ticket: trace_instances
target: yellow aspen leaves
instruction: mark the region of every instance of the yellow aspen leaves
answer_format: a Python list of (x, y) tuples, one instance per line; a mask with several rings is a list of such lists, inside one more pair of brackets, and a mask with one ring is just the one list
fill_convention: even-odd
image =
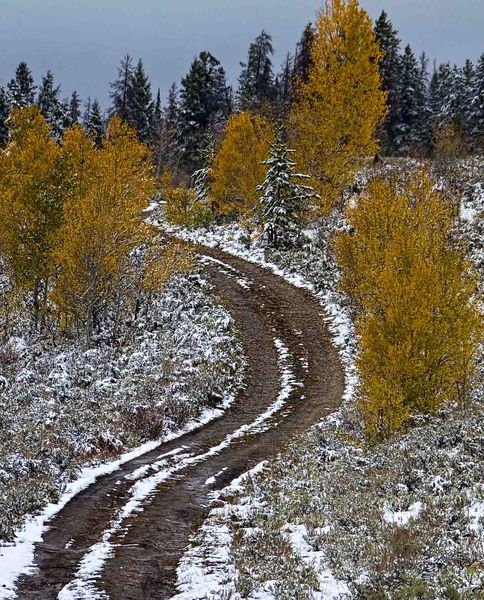
[(50, 128), (36, 107), (30, 107), (22, 110), (14, 108), (10, 120), (10, 140), (8, 146), (0, 152), (0, 254), (9, 277), (14, 287), (28, 293), (33, 305), (33, 318), (36, 324), (41, 312), (46, 307), (48, 281), (52, 271), (51, 251), (55, 236), (61, 220), (62, 200), (62, 172), (60, 168), (60, 149), (52, 137)]
[(213, 161), (212, 170), (212, 183), (209, 195), (219, 211), (224, 214), (236, 214), (243, 215), (249, 213), (258, 207), (260, 193), (255, 188), (264, 181), (266, 167), (262, 163), (268, 156), (269, 149), (274, 137), (272, 128), (268, 122), (261, 117), (247, 112), (242, 112), (232, 116), (226, 127), (220, 148)]
[(410, 177), (401, 191), (396, 184), (377, 179), (371, 182), (367, 191), (346, 214), (350, 231), (338, 233), (335, 246), (337, 259), (343, 269), (342, 288), (351, 295), (356, 311), (360, 354), (358, 360), (360, 379), (360, 406), (365, 418), (368, 433), (372, 436), (384, 435), (400, 427), (411, 414), (432, 412), (448, 400), (465, 400), (475, 376), (475, 357), (482, 334), (476, 279), (462, 249), (451, 239), (452, 207), (439, 193), (427, 173), (420, 171)]
[(298, 87), (298, 98), (290, 114), (289, 132), (292, 145), (296, 148), (300, 170), (312, 176), (312, 185), (321, 198), (321, 211), (328, 212), (337, 203), (343, 192), (353, 181), (357, 171), (367, 156), (374, 155), (378, 148), (375, 131), (385, 114), (386, 93), (381, 90), (379, 67), (382, 55), (374, 33), (371, 18), (358, 4), (357, 0), (331, 0), (317, 13), (316, 32), (311, 48), (312, 66), (307, 83), (300, 83)]
[(63, 224), (59, 232), (57, 248), (55, 254), (60, 273), (53, 296), (55, 302), (66, 320), (73, 319), (85, 322), (88, 333), (96, 325), (102, 308), (111, 297), (126, 293), (125, 285), (130, 253), (137, 246), (149, 240), (149, 228), (144, 222), (142, 213), (155, 189), (148, 148), (138, 141), (135, 133), (118, 118), (113, 118), (109, 125), (106, 139), (100, 149), (96, 148), (94, 141), (79, 127), (67, 132), (63, 142), (63, 156), (70, 170), (69, 192), (65, 199)]

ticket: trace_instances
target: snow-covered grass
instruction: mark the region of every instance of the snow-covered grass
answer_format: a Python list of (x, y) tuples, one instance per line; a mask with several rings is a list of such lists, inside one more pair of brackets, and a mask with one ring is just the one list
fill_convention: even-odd
[[(326, 309), (329, 325), (346, 370), (347, 386), (342, 408), (292, 444), (286, 452), (259, 474), (249, 475), (235, 492), (231, 488), (217, 498), (222, 504), (214, 508), (189, 547), (179, 569), (180, 600), (209, 598), (256, 599), (407, 599), (472, 599), (481, 597), (484, 581), (484, 535), (483, 502), (484, 408), (479, 395), (463, 407), (448, 407), (435, 416), (415, 418), (411, 427), (378, 446), (367, 446), (352, 402), (357, 381), (354, 362), (357, 349), (354, 331), (344, 297), (337, 290), (338, 274), (326, 241), (336, 227), (344, 225), (339, 214), (323, 228), (313, 227), (305, 232), (306, 242), (300, 249), (282, 252), (266, 249), (251, 232), (235, 224), (192, 230), (175, 230), (179, 237), (221, 249), (267, 267), (294, 284), (311, 288)], [(478, 181), (470, 178), (464, 188), (461, 230), (470, 241), (472, 259), (482, 270), (482, 190)]]
[[(0, 346), (0, 418), (2, 433), (0, 437), (0, 541), (15, 540), (16, 558), (11, 561), (14, 570), (31, 555), (31, 542), (39, 538), (45, 520), (60, 509), (67, 501), (102, 473), (110, 472), (134, 455), (143, 453), (184, 426), (195, 427), (218, 415), (243, 382), (243, 353), (230, 316), (212, 295), (210, 287), (197, 271), (172, 279), (147, 312), (124, 329), (122, 340), (114, 345), (108, 340), (99, 340), (95, 348), (87, 349), (73, 340), (63, 339), (55, 343), (46, 337), (12, 338)], [(1, 577), (7, 577), (7, 556), (12, 556), (12, 545), (0, 548)], [(136, 450), (112, 462), (130, 447)]]

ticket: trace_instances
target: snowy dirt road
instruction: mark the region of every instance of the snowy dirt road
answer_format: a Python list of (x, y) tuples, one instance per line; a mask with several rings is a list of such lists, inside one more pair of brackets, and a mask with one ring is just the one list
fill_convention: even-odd
[(309, 291), (295, 287), (267, 270), (218, 250), (199, 247), (205, 269), (233, 317), (240, 332), (247, 359), (246, 386), (223, 416), (194, 431), (167, 443), (125, 464), (118, 470), (101, 478), (74, 498), (54, 517), (35, 553), (36, 572), (18, 581), (18, 598), (25, 600), (61, 600), (107, 598), (114, 600), (163, 599), (176, 595), (176, 567), (193, 531), (199, 527), (213, 505), (214, 492), (227, 486), (232, 480), (282, 449), (288, 441), (337, 408), (344, 390), (344, 374), (325, 323), (321, 305)]

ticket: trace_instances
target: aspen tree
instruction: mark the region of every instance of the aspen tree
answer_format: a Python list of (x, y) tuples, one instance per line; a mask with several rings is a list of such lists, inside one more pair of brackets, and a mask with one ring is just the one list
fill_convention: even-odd
[(337, 259), (343, 270), (342, 286), (353, 298), (357, 316), (357, 332), (360, 344), (358, 363), (360, 379), (360, 403), (370, 435), (376, 436), (388, 433), (400, 427), (411, 414), (432, 412), (448, 400), (466, 401), (475, 377), (475, 359), (482, 332), (476, 279), (462, 249), (452, 238), (452, 207), (436, 190), (433, 182), (425, 172), (417, 172), (405, 183), (403, 191), (395, 185), (382, 180), (374, 181), (355, 207), (349, 208), (346, 217), (352, 232), (339, 233), (336, 242)]
[(78, 127), (68, 133), (64, 139), (63, 152), (72, 169), (72, 188), (65, 205), (63, 226), (60, 232), (56, 255), (60, 270), (54, 298), (66, 318), (82, 322), (89, 342), (94, 330), (109, 308), (112, 312), (115, 328), (119, 319), (121, 307), (129, 280), (129, 266), (130, 254), (136, 246), (145, 242), (150, 234), (149, 228), (144, 222), (142, 213), (154, 191), (154, 183), (148, 148), (137, 140), (136, 133), (115, 116), (110, 122), (106, 139), (101, 148), (97, 150), (92, 141)]
[(320, 10), (317, 17), (315, 36), (311, 44), (311, 59), (312, 63), (307, 82), (300, 82), (297, 101), (294, 105), (290, 115), (292, 144), (297, 151), (299, 169), (313, 176), (312, 184), (321, 198), (321, 210), (326, 213), (338, 202), (343, 191), (353, 182), (354, 176), (367, 156), (374, 155), (379, 147), (374, 132), (385, 116), (386, 93), (381, 90), (379, 67), (382, 56), (369, 15), (359, 7), (357, 0), (333, 0), (326, 2), (325, 8)]
[(221, 146), (213, 161), (212, 172), (212, 183), (209, 196), (216, 204), (220, 212), (227, 214), (235, 213), (246, 214), (258, 207), (259, 195), (256, 187), (264, 181), (266, 169), (262, 162), (267, 156), (274, 136), (271, 125), (259, 116), (253, 115), (248, 112), (242, 112), (231, 117), (226, 127)]
[(9, 143), (0, 155), (0, 254), (12, 283), (17, 289), (27, 293), (32, 302), (33, 323), (36, 327), (46, 306), (48, 285), (53, 271), (52, 250), (54, 239), (61, 220), (62, 206), (62, 174), (59, 163), (60, 151), (51, 134), (51, 129), (35, 106), (22, 109), (14, 108), (9, 122), (10, 134)]

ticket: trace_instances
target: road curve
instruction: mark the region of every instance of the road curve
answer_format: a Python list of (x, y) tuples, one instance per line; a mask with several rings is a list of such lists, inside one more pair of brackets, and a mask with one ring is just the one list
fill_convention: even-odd
[[(265, 269), (215, 249), (198, 247), (205, 269), (231, 314), (240, 332), (248, 363), (245, 388), (224, 415), (199, 429), (167, 443), (125, 464), (118, 470), (101, 478), (69, 502), (53, 519), (35, 553), (36, 572), (18, 581), (18, 599), (26, 600), (109, 598), (113, 600), (170, 599), (176, 592), (176, 567), (192, 533), (199, 527), (210, 510), (211, 494), (229, 484), (232, 480), (258, 463), (280, 451), (289, 440), (338, 407), (344, 388), (343, 371), (324, 321), (321, 306), (310, 292), (293, 286)], [(125, 514), (120, 527), (108, 536), (111, 550), (89, 592), (83, 592), (75, 586), (85, 557), (101, 547), (119, 514)], [(161, 463), (166, 474), (144, 502), (142, 511), (125, 511), (133, 495), (133, 485), (161, 470)], [(299, 383), (293, 387), (282, 405), (277, 399), (281, 389), (281, 358), (275, 343), (276, 338), (287, 350), (287, 358), (293, 376)]]

